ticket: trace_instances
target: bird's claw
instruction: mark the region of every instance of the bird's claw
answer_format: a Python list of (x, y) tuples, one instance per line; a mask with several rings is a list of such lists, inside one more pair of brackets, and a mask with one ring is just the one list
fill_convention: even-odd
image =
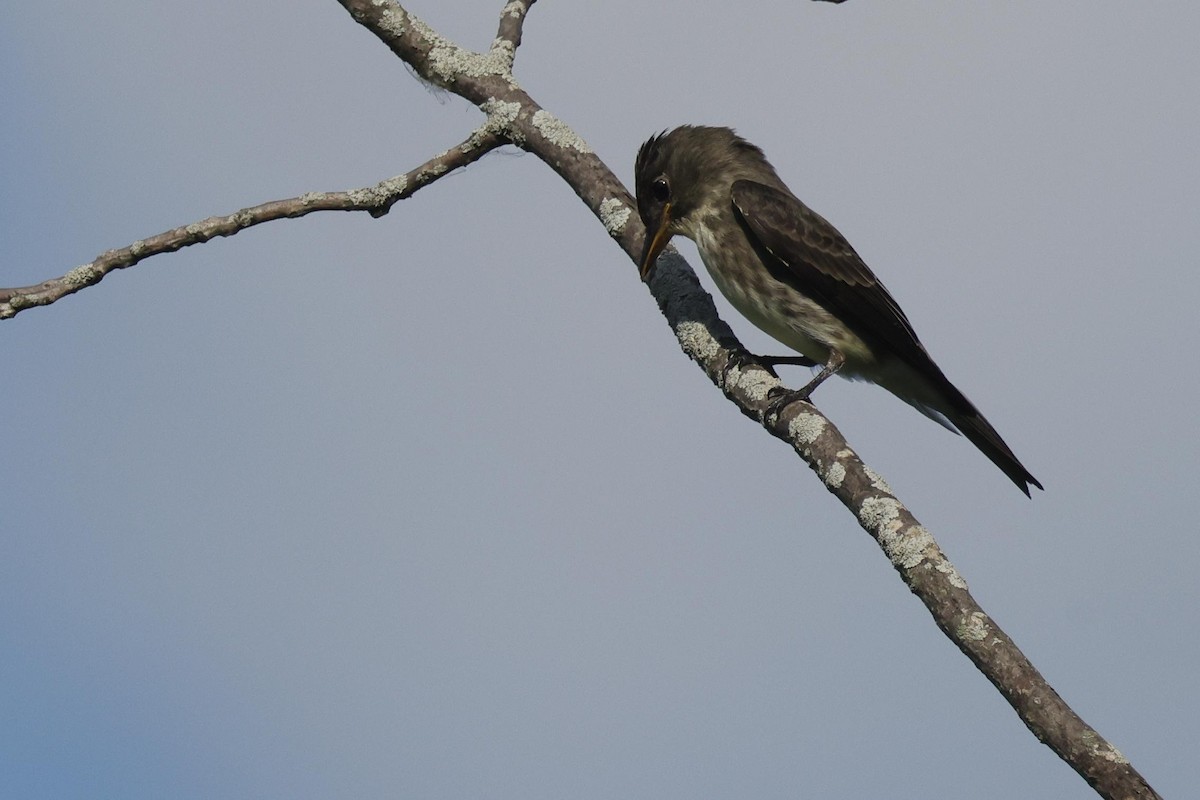
[(778, 379), (778, 375), (774, 370), (771, 359), (765, 359), (742, 349), (736, 349), (729, 355), (723, 370), (726, 377), (735, 369), (742, 371), (749, 367), (757, 367), (765, 370), (774, 377)]
[(806, 387), (799, 390), (778, 386), (767, 391), (768, 403), (764, 411), (764, 420), (778, 419), (785, 409), (793, 403), (799, 401), (810, 402), (811, 389)]

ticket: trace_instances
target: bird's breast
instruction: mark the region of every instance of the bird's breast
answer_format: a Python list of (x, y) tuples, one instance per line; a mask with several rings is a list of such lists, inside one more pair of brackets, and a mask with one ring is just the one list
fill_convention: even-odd
[(823, 307), (796, 288), (773, 277), (764, 265), (737, 222), (730, 216), (726, 224), (705, 220), (683, 233), (695, 241), (702, 260), (719, 290), (739, 312), (757, 327), (785, 345), (817, 361), (827, 362), (831, 350), (836, 349), (845, 357), (847, 378), (873, 362), (870, 349), (850, 328)]

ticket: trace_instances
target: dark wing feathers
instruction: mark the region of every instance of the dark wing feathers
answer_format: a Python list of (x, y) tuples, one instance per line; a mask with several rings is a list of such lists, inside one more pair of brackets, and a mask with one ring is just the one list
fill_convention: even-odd
[(951, 383), (922, 346), (903, 311), (841, 234), (829, 223), (789, 193), (752, 181), (740, 180), (733, 183), (730, 197), (749, 237), (772, 276), (822, 305), (874, 348), (892, 353), (930, 381), (955, 410), (950, 416), (956, 427), (1015, 482), (1028, 496), (1030, 484), (1042, 488), (1041, 484), (1024, 468), (991, 425), (958, 389)]
[(874, 348), (890, 351), (929, 378), (944, 381), (944, 376), (925, 351), (907, 318), (896, 302), (842, 235), (827, 221), (789, 193), (753, 181), (738, 180), (731, 187), (731, 199), (753, 242), (771, 257), (762, 259), (774, 277), (816, 301), (848, 325)]

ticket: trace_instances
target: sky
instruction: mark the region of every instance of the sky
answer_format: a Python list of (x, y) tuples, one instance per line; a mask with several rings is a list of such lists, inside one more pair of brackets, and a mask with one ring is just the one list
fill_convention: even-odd
[[(940, 633), (873, 542), (794, 454), (742, 416), (682, 353), (633, 267), (567, 186), (537, 159), (508, 148), (428, 187), (381, 219), (333, 213), (274, 223), (140, 264), (72, 297), (0, 324), (4, 439), (0, 483), (0, 798), (127, 798), (1094, 798), (1094, 792), (1029, 733), (986, 680)], [(682, 123), (730, 124), (762, 148), (799, 197), (837, 225), (897, 298), (931, 353), (1047, 488), (1028, 501), (975, 449), (874, 386), (832, 380), (814, 399), (940, 542), (980, 602), (1080, 715), (1123, 751), (1163, 796), (1185, 797), (1198, 783), (1199, 521), (1196, 515), (1200, 165), (1195, 3), (956, 3), (612, 2), (537, 4), (529, 16), (515, 74), (532, 96), (581, 135), (628, 186), (637, 145), (654, 132)], [(178, 3), (0, 4), (0, 286), (35, 284), (149, 234), (274, 198), (374, 184), (462, 140), (482, 116), (462, 99), (426, 87), (332, 0)], [(414, 0), (408, 7), (464, 47), (487, 47), (503, 2)], [(722, 314), (752, 351), (779, 350), (719, 300)]]

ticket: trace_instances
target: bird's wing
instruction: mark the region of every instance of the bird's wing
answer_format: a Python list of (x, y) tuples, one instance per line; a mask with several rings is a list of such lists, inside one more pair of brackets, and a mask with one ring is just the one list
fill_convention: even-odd
[(788, 192), (748, 180), (735, 181), (730, 197), (752, 243), (772, 276), (820, 304), (872, 346), (895, 355), (929, 381), (947, 405), (933, 410), (946, 413), (955, 427), (996, 464), (1028, 495), (1030, 484), (1041, 489), (1041, 484), (1025, 469), (992, 426), (958, 389), (949, 381), (922, 346), (902, 310), (842, 235), (828, 222)]
[(842, 235), (827, 221), (789, 193), (754, 181), (738, 180), (732, 184), (731, 198), (738, 215), (772, 275), (823, 306), (873, 347), (892, 353), (925, 374), (931, 366), (938, 378), (944, 378), (923, 347), (907, 318), (896, 302)]

